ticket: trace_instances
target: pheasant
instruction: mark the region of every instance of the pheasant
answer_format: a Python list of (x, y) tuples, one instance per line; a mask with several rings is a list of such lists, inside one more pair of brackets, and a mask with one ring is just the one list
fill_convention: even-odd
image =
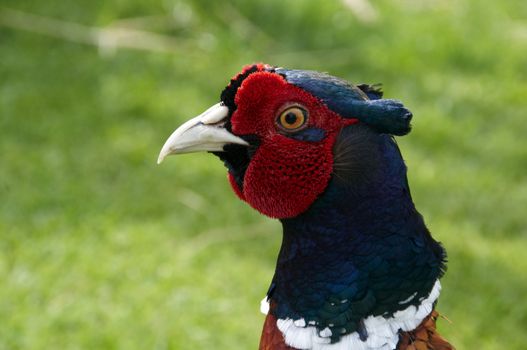
[(440, 279), (446, 270), (446, 252), (440, 243), (434, 240), (413, 203), (407, 179), (407, 169), (394, 137), (410, 133), (412, 114), (400, 101), (382, 98), (381, 86), (364, 84), (354, 85), (338, 78), (314, 71), (279, 68), (264, 64), (245, 66), (221, 93), (220, 102), (176, 129), (164, 144), (158, 159), (159, 164), (167, 155), (203, 151), (211, 152), (226, 165), (230, 184), (237, 196), (262, 214), (282, 221), (283, 238), (273, 278), (261, 308), (266, 315), (259, 349), (367, 350), (414, 349), (446, 350), (454, 348), (436, 332), (436, 307), (441, 288)]

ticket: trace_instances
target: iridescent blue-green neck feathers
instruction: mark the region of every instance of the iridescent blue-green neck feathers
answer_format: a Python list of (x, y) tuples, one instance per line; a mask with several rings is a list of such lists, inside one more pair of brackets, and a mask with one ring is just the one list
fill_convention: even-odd
[(356, 331), (366, 337), (365, 330), (361, 328), (362, 320), (369, 316), (388, 316), (411, 305), (416, 305), (429, 294), (435, 282), (444, 272), (445, 252), (439, 243), (432, 238), (412, 201), (406, 177), (406, 167), (396, 144), (391, 136), (374, 132), (362, 125), (354, 125), (346, 128), (339, 137), (335, 146), (335, 167), (333, 177), (327, 189), (308, 211), (297, 217), (283, 220), (283, 241), (269, 295), (275, 307), (273, 312), (278, 318), (303, 319), (321, 329), (328, 327), (332, 332), (332, 341), (336, 342), (342, 336)]

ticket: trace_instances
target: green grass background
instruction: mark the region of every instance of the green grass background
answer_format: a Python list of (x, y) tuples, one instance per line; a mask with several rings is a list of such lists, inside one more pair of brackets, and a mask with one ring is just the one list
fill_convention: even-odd
[[(442, 241), (449, 252), (449, 267), (438, 309), (453, 322), (440, 321), (440, 331), (460, 349), (527, 349), (527, 119), (527, 1), (381, 0), (371, 3), (378, 17), (357, 16), (339, 0), (185, 1), (168, 0), (60, 1), (1, 0), (0, 9), (0, 349), (256, 349), (263, 318), (257, 309), (271, 279), (280, 242), (280, 225), (238, 201), (227, 184), (223, 165), (209, 154), (199, 154), (170, 158), (160, 167), (155, 162), (161, 145), (176, 126), (218, 101), (220, 91), (243, 64), (260, 61), (286, 67), (326, 71), (354, 82), (384, 82), (386, 97), (402, 99), (414, 113), (414, 131), (398, 141), (406, 158), (414, 199), (436, 239)], [(108, 50), (40, 33), (13, 28), (10, 9), (89, 26), (137, 28), (169, 37), (172, 43), (166, 52), (126, 49)]]

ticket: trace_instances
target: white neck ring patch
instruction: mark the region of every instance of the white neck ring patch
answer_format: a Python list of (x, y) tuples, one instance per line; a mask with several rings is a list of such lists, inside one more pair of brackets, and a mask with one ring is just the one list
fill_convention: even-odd
[[(403, 310), (395, 312), (392, 317), (386, 318), (379, 316), (370, 316), (364, 319), (364, 325), (368, 336), (365, 342), (361, 340), (358, 332), (353, 332), (342, 337), (338, 343), (330, 344), (331, 331), (328, 327), (318, 332), (316, 327), (311, 325), (306, 326), (305, 319), (292, 320), (294, 319), (277, 319), (277, 326), (282, 333), (286, 344), (297, 349), (310, 350), (391, 350), (395, 349), (399, 340), (399, 331), (412, 331), (432, 312), (434, 303), (439, 296), (441, 287), (439, 280), (437, 280), (434, 285), (428, 297), (422, 300), (420, 305), (416, 306), (410, 306)], [(261, 308), (261, 312), (268, 311), (266, 308)], [(265, 297), (261, 304), (267, 301)]]

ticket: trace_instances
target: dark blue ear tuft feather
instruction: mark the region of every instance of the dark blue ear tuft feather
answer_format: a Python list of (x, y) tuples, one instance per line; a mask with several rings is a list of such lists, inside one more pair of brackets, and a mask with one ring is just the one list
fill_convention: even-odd
[(377, 132), (401, 136), (405, 135), (411, 131), (411, 124), (412, 114), (399, 100), (382, 99), (382, 91), (380, 85), (361, 84), (356, 86), (336, 77), (313, 71), (293, 70), (278, 68), (274, 72), (283, 76), (288, 82), (301, 88), (322, 100), (329, 108), (345, 118), (355, 118), (369, 126)]
[(378, 132), (401, 136), (408, 134), (411, 130), (411, 122), (413, 115), (400, 101), (391, 99), (380, 99), (376, 100), (361, 101), (359, 104), (357, 101), (341, 101), (343, 102), (336, 111), (345, 118), (356, 118), (368, 125)]
[(379, 84), (372, 84), (374, 85), (366, 84), (360, 84), (356, 86), (361, 90), (367, 95), (370, 100), (375, 100), (380, 99), (383, 97), (382, 84), (378, 83)]

